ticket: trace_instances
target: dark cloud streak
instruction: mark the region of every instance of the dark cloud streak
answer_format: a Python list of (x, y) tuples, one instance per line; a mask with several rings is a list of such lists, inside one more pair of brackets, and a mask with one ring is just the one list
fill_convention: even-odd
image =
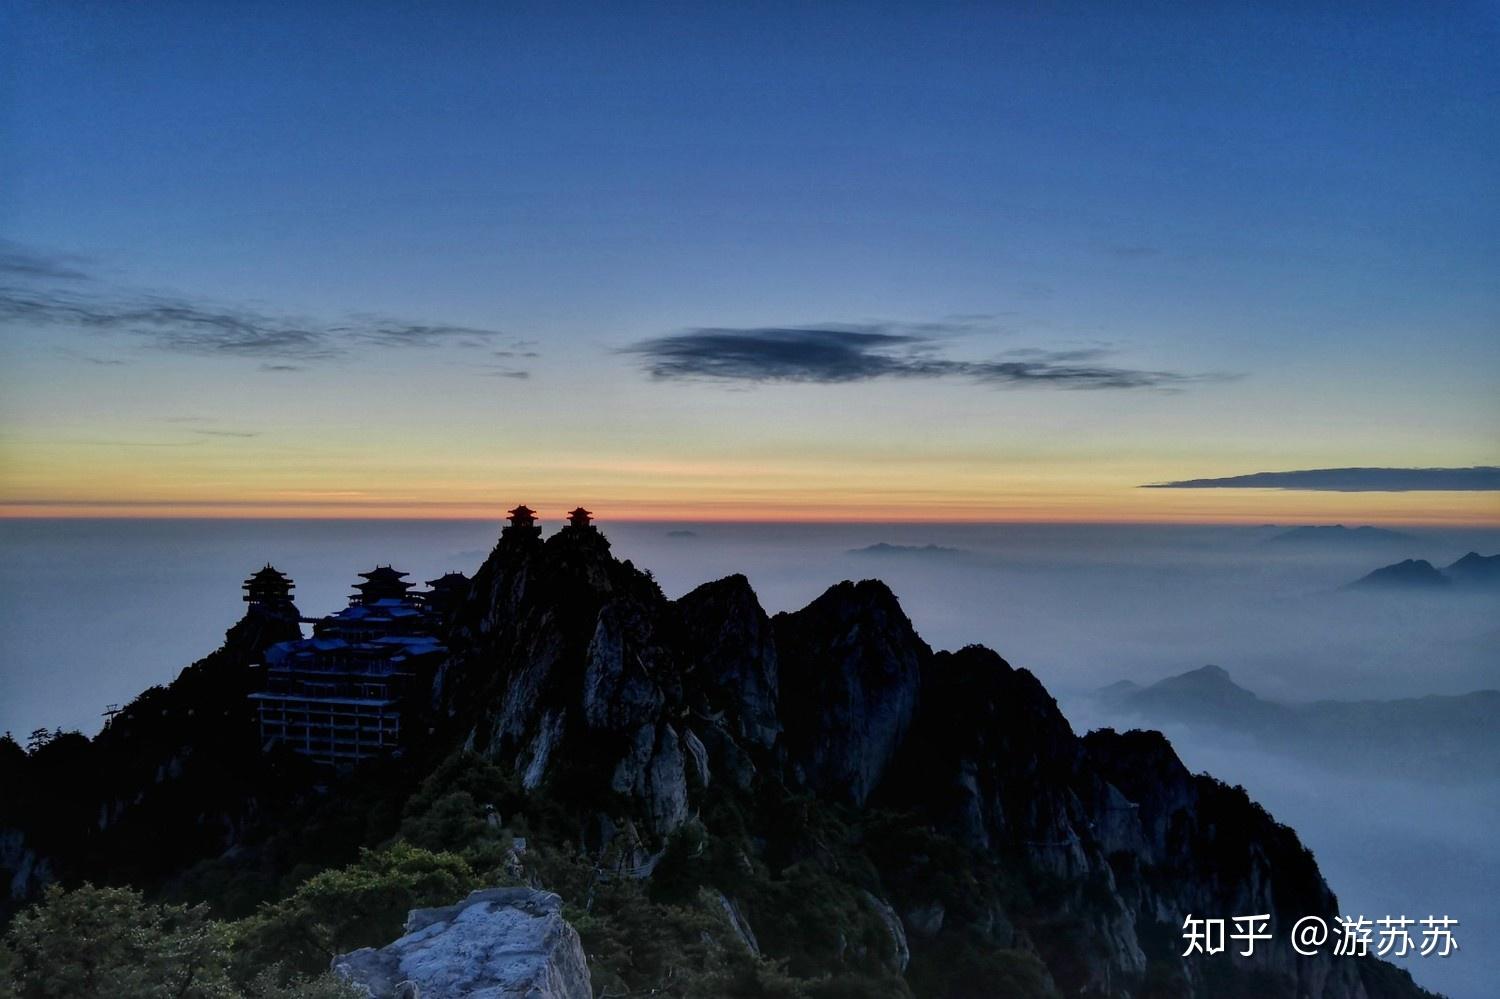
[(959, 378), (997, 386), (1043, 386), (1074, 389), (1170, 388), (1228, 377), (1124, 368), (1090, 362), (1107, 353), (1103, 349), (1069, 350), (1017, 349), (992, 360), (972, 361), (941, 356), (937, 338), (953, 328), (942, 323), (915, 326), (866, 325), (807, 328), (705, 328), (644, 340), (623, 349), (624, 353), (640, 357), (646, 372), (657, 379), (830, 384), (893, 378)]
[(1463, 468), (1418, 468), (1354, 467), (1254, 473), (1230, 477), (1193, 479), (1145, 485), (1141, 488), (1203, 489), (1218, 488), (1261, 488), (1289, 490), (1347, 492), (1464, 491), (1500, 491), (1500, 466), (1475, 466)]
[[(414, 322), (361, 312), (334, 323), (238, 307), (194, 301), (186, 297), (132, 292), (95, 283), (92, 276), (72, 265), (71, 258), (50, 257), (9, 244), (0, 244), (0, 325), (77, 330), (95, 334), (128, 337), (151, 348), (181, 354), (265, 359), (264, 370), (293, 371), (298, 365), (347, 357), (371, 349), (502, 347), (516, 352), (515, 356), (533, 357), (532, 341), (519, 340), (495, 330), (449, 324)], [(89, 282), (81, 294), (76, 283)]]
[(80, 259), (66, 255), (42, 253), (7, 241), (0, 241), (0, 276), (25, 280), (66, 281), (91, 281), (93, 276), (83, 270)]

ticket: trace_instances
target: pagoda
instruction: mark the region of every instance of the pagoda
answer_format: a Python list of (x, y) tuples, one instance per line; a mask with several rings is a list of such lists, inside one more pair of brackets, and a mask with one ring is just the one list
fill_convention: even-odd
[(502, 531), (502, 537), (535, 538), (540, 536), (541, 529), (536, 522), (536, 512), (523, 504), (507, 512), (509, 523)]
[(420, 595), (427, 609), (440, 616), (445, 616), (462, 603), (467, 596), (471, 581), (468, 576), (460, 572), (451, 571), (435, 579), (427, 580), (428, 591)]
[(579, 506), (567, 514), (569, 527), (577, 529), (592, 529), (591, 522), (593, 516), (591, 512)]
[(413, 584), (403, 578), (409, 574), (395, 570), (387, 564), (359, 574), (364, 581), (354, 585), (356, 592), (349, 597), (350, 605), (373, 605), (383, 600), (405, 601)]
[(295, 588), (291, 579), (269, 564), (248, 577), (242, 585), (245, 592), (243, 598), (252, 608), (282, 610), (292, 605), (291, 591)]

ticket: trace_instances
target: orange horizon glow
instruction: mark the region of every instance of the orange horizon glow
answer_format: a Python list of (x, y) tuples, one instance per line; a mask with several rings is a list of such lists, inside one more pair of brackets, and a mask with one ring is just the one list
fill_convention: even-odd
[(523, 489), (512, 498), (488, 503), (469, 500), (452, 501), (330, 500), (321, 502), (227, 501), (94, 501), (14, 502), (0, 509), (0, 520), (101, 519), (140, 520), (201, 519), (501, 521), (505, 510), (522, 501), (543, 511), (542, 524), (564, 521), (563, 512), (581, 502), (603, 523), (704, 523), (825, 524), (829, 523), (1219, 525), (1361, 523), (1437, 527), (1500, 528), (1500, 502), (1484, 493), (1323, 493), (1275, 490), (1224, 490), (1244, 495), (1204, 495), (1207, 490), (1185, 490), (1166, 498), (1153, 489), (1155, 502), (1113, 503), (1078, 496), (1003, 502), (933, 497), (929, 499), (851, 502), (795, 500), (656, 501), (639, 499), (527, 498)]

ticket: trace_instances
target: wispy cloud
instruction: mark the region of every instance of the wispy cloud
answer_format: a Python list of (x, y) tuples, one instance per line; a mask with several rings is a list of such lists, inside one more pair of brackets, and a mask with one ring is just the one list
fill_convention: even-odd
[(1359, 467), (1260, 472), (1230, 477), (1192, 479), (1146, 485), (1142, 488), (1204, 489), (1215, 488), (1246, 488), (1346, 492), (1467, 491), (1500, 491), (1500, 466), (1474, 466), (1461, 468), (1417, 468)]
[(70, 258), (53, 258), (8, 243), (0, 246), (0, 325), (29, 329), (58, 328), (127, 338), (155, 350), (194, 355), (264, 359), (263, 370), (279, 371), (297, 370), (303, 365), (346, 357), (369, 350), (448, 347), (506, 349), (519, 356), (535, 356), (531, 341), (520, 340), (496, 330), (462, 325), (414, 321), (368, 313), (356, 313), (334, 322), (176, 296), (133, 291), (98, 282)]
[(655, 378), (677, 380), (699, 379), (748, 382), (835, 383), (898, 378), (958, 378), (996, 386), (1039, 386), (1075, 389), (1175, 388), (1198, 382), (1223, 380), (1229, 376), (1119, 367), (1098, 362), (1109, 352), (1099, 348), (1079, 350), (1015, 349), (986, 360), (962, 360), (942, 355), (940, 339), (961, 330), (948, 323), (916, 324), (827, 325), (804, 328), (705, 328), (644, 340), (623, 349), (624, 353), (640, 357), (645, 370)]
[(122, 366), (130, 363), (122, 359), (110, 357), (102, 357), (65, 347), (55, 347), (56, 354), (87, 364), (97, 366)]
[(6, 241), (0, 239), (0, 279), (9, 279), (61, 281), (87, 281), (93, 278), (85, 269), (86, 263), (80, 258), (68, 255), (47, 253)]

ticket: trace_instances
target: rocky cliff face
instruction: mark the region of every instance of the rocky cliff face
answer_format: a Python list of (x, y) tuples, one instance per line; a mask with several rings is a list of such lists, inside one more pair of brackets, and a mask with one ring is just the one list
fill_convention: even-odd
[[(648, 576), (612, 558), (597, 531), (566, 529), (547, 540), (504, 537), (479, 574), (450, 644), (456, 651), (434, 691), (434, 702), (471, 747), (515, 768), (526, 786), (574, 809), (583, 846), (645, 876), (684, 829), (713, 838), (724, 815), (765, 814), (767, 807), (827, 807), (857, 827), (861, 816), (890, 815), (903, 836), (918, 828), (955, 847), (957, 862), (987, 872), (959, 891), (920, 849), (866, 851), (874, 872), (838, 874), (840, 861), (823, 864), (859, 891), (849, 896), (886, 943), (861, 948), (843, 933), (831, 946), (838, 961), (878, 952), (887, 971), (958, 946), (989, 948), (1041, 963), (1045, 987), (1070, 995), (1249, 994), (1365, 999), (1377, 978), (1383, 994), (1419, 994), (1359, 960), (1295, 956), (1286, 935), (1300, 915), (1335, 916), (1336, 902), (1297, 837), (1236, 790), (1188, 773), (1159, 734), (1099, 732), (1079, 738), (1036, 678), (981, 647), (934, 654), (917, 636), (893, 594), (880, 582), (838, 583), (802, 611), (768, 618), (744, 577), (731, 576), (668, 602)], [(1269, 912), (1276, 940), (1249, 958), (1181, 959), (1181, 926), (1187, 914), (1224, 917)], [(775, 826), (736, 841), (743, 870), (792, 870), (820, 849)], [(722, 882), (713, 886), (749, 939), (777, 940), (775, 907), (729, 896)]]
[(824, 796), (862, 805), (870, 798), (911, 729), (917, 708), (924, 670), (931, 661), (931, 651), (915, 633), (893, 594), (882, 582), (868, 581), (835, 585), (802, 611), (776, 617), (776, 638), (784, 656), (782, 711), (787, 723), (786, 746), (794, 782)]

